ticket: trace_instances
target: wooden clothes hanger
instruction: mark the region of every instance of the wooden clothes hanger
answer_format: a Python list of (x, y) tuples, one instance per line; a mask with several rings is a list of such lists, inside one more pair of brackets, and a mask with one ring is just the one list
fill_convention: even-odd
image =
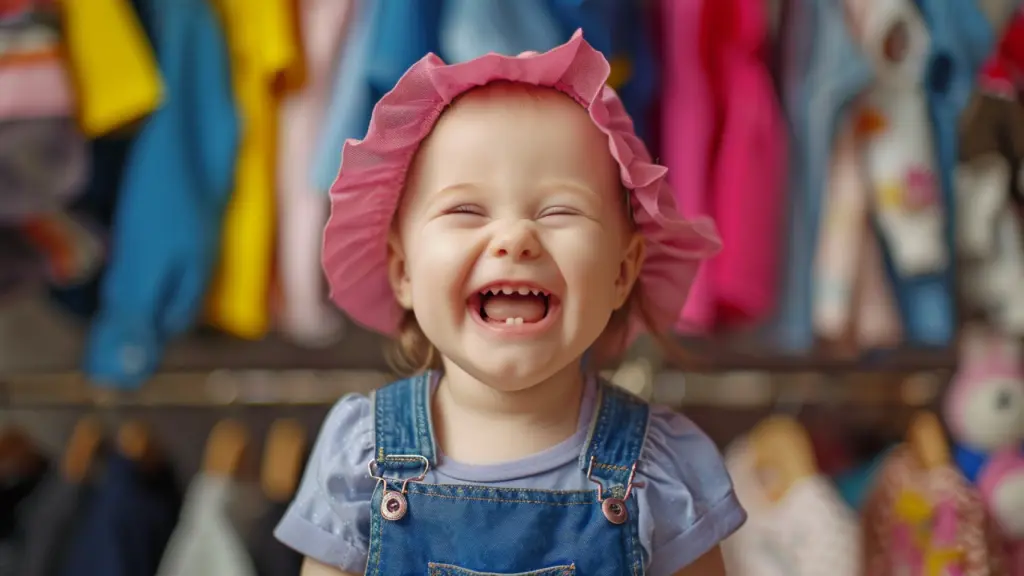
[(933, 469), (951, 465), (952, 461), (948, 442), (939, 419), (936, 414), (930, 411), (920, 411), (914, 416), (908, 429), (905, 442), (922, 467), (926, 469)]
[(62, 471), (66, 479), (71, 482), (77, 484), (84, 482), (92, 469), (103, 441), (103, 427), (99, 419), (94, 416), (85, 416), (76, 423), (65, 449), (62, 464)]
[(228, 477), (236, 477), (240, 471), (249, 443), (249, 433), (243, 424), (236, 420), (228, 418), (217, 423), (212, 430), (206, 444), (203, 467), (203, 472), (213, 475)]
[(118, 451), (127, 458), (140, 463), (151, 464), (157, 460), (158, 453), (157, 446), (149, 426), (139, 420), (133, 419), (124, 422), (118, 430), (117, 437)]
[(261, 471), (261, 483), (264, 493), (269, 500), (276, 502), (286, 501), (293, 496), (297, 488), (302, 474), (307, 446), (307, 437), (305, 429), (299, 422), (293, 419), (280, 419), (273, 423), (266, 438)]
[(774, 415), (762, 421), (750, 432), (749, 441), (753, 451), (755, 463), (767, 496), (771, 500), (776, 501), (780, 499), (795, 485), (802, 480), (817, 476), (819, 472), (810, 437), (804, 426), (791, 416), (785, 415)]

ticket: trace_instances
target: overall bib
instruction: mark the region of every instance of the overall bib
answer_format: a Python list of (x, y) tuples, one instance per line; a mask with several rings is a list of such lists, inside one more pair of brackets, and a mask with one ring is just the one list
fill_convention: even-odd
[(386, 386), (374, 393), (375, 459), (369, 464), (372, 475), (378, 479), (371, 503), (370, 543), (366, 574), (383, 576), (536, 575), (643, 575), (646, 557), (639, 539), (636, 489), (643, 488), (633, 481), (648, 425), (648, 404), (607, 383), (599, 383), (598, 402), (587, 440), (579, 456), (579, 474), (593, 483), (594, 489), (566, 490), (521, 489), (472, 485), (428, 484), (422, 481), (437, 459), (430, 413), (431, 378), (425, 374)]

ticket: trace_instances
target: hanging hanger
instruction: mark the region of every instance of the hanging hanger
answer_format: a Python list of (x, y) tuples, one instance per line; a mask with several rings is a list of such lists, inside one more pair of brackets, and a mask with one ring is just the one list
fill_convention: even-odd
[(926, 469), (934, 469), (950, 465), (951, 461), (949, 446), (939, 419), (935, 413), (928, 411), (922, 411), (915, 414), (909, 426), (906, 438), (906, 443), (917, 460)]
[(279, 419), (272, 424), (266, 439), (261, 474), (261, 484), (264, 492), (268, 499), (275, 502), (282, 502), (291, 498), (296, 490), (302, 473), (307, 445), (306, 431), (300, 423), (293, 419)]
[(127, 458), (140, 463), (149, 464), (153, 463), (157, 457), (156, 443), (149, 427), (142, 421), (135, 419), (131, 419), (124, 422), (118, 430), (117, 437), (118, 451)]
[(249, 442), (248, 430), (239, 421), (229, 418), (225, 418), (216, 424), (212, 430), (206, 444), (203, 468), (204, 473), (220, 476), (236, 477), (240, 470)]
[(103, 426), (97, 417), (91, 415), (81, 418), (75, 425), (65, 449), (62, 465), (62, 471), (67, 480), (76, 484), (82, 483), (86, 480), (96, 458), (103, 440)]
[(791, 416), (785, 415), (772, 415), (760, 423), (750, 432), (749, 439), (754, 455), (755, 463), (767, 496), (772, 500), (779, 500), (794, 486), (801, 481), (818, 475), (818, 469), (810, 438), (804, 426)]

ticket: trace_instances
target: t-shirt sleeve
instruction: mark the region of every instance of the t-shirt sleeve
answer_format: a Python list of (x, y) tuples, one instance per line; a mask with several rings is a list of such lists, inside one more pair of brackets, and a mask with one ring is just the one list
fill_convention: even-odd
[(721, 454), (710, 438), (685, 416), (663, 407), (652, 407), (647, 437), (637, 476), (647, 484), (637, 492), (640, 511), (639, 525), (641, 541), (650, 558), (648, 573), (654, 576), (670, 576), (701, 557), (738, 529), (746, 521), (746, 513), (738, 500)]
[(296, 495), (273, 533), (278, 540), (305, 556), (350, 573), (362, 573), (365, 569), (368, 551), (370, 516), (370, 502), (375, 485), (366, 467), (373, 456), (373, 425), (370, 399), (361, 395), (350, 395), (341, 399), (330, 411), (321, 428)]

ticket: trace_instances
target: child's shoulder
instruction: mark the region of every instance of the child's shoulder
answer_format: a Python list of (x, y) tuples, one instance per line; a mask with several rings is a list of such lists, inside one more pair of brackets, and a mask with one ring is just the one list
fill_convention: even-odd
[(652, 553), (652, 566), (649, 572), (670, 574), (693, 562), (739, 528), (746, 521), (746, 514), (739, 502), (721, 453), (713, 441), (689, 418), (664, 406), (651, 405), (647, 432), (637, 476), (645, 485), (637, 493), (641, 510), (640, 538), (647, 543)]
[(641, 465), (644, 475), (650, 476), (661, 485), (676, 485), (676, 489), (685, 489), (696, 499), (710, 506), (732, 493), (732, 485), (721, 453), (716, 445), (694, 422), (684, 415), (667, 407), (651, 404), (647, 432), (641, 458)]
[(346, 460), (360, 460), (359, 466), (361, 471), (370, 459), (374, 449), (373, 418), (372, 400), (369, 395), (352, 393), (342, 397), (333, 405), (324, 419), (317, 440), (317, 452), (329, 455), (329, 460), (343, 454), (350, 455)]
[(368, 394), (352, 393), (345, 395), (334, 404), (323, 421), (319, 434), (318, 443), (323, 443), (325, 448), (329, 453), (331, 446), (344, 451), (356, 457), (366, 456), (363, 466), (371, 459), (374, 449), (375, 396), (387, 396), (389, 405), (402, 404), (410, 399), (401, 397), (412, 394), (419, 379), (430, 377), (427, 373), (392, 381)]

